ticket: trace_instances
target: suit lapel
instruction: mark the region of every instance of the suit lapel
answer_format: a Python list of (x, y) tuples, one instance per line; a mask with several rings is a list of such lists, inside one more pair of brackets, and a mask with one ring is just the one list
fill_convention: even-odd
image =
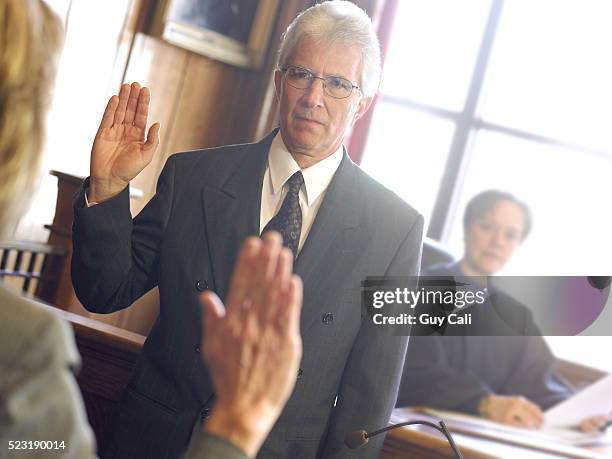
[[(206, 235), (210, 254), (215, 291), (221, 298), (225, 299), (232, 270), (240, 247), (246, 237), (259, 234), (259, 225), (262, 184), (270, 145), (277, 130), (258, 143), (246, 146), (247, 151), (222, 185), (206, 185), (202, 192)], [(304, 245), (295, 263), (294, 270), (304, 280), (305, 306), (302, 311), (301, 328), (302, 334), (320, 319), (320, 313), (326, 306), (323, 301), (317, 301), (317, 295), (324, 293), (318, 288), (322, 275), (329, 277), (329, 266), (323, 266), (324, 254), (336, 253), (343, 257), (351, 248), (358, 247), (365, 242), (350, 236), (358, 236), (363, 233), (349, 234), (360, 226), (358, 215), (358, 190), (356, 168), (345, 152), (342, 161), (330, 184)]]
[(326, 306), (322, 300), (318, 301), (318, 295), (323, 293), (320, 288), (321, 274), (329, 278), (331, 266), (323, 266), (324, 255), (331, 253), (344, 254), (348, 248), (347, 241), (351, 240), (351, 246), (355, 247), (355, 241), (348, 237), (349, 232), (359, 226), (357, 207), (358, 201), (355, 166), (344, 151), (342, 161), (328, 188), (320, 208), (303, 247), (296, 261), (294, 270), (302, 278), (304, 286), (304, 307), (302, 311), (301, 328), (302, 335), (320, 319), (320, 312)]
[(234, 263), (241, 245), (246, 237), (259, 234), (259, 226), (262, 184), (270, 145), (277, 131), (277, 129), (261, 141), (255, 144), (245, 146), (245, 152), (235, 166), (227, 176), (227, 180), (220, 185), (206, 185), (202, 191), (205, 225), (211, 261), (215, 292), (223, 299), (225, 298)]

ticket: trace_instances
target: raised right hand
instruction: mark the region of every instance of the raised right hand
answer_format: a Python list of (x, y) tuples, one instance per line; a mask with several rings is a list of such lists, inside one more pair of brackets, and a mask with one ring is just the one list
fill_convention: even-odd
[(89, 201), (101, 202), (109, 199), (118, 194), (150, 163), (159, 143), (159, 123), (155, 123), (150, 127), (145, 141), (145, 132), (147, 121), (150, 98), (150, 90), (145, 87), (141, 88), (137, 82), (131, 84), (123, 84), (119, 94), (111, 97), (108, 103), (93, 143), (90, 165), (90, 185), (88, 195)]

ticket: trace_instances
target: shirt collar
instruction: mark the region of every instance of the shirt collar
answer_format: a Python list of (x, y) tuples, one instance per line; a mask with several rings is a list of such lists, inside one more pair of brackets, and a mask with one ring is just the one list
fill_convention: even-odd
[[(310, 206), (321, 194), (328, 186), (340, 164), (343, 156), (343, 146), (341, 146), (332, 154), (326, 158), (307, 168), (302, 170), (304, 181), (305, 193), (307, 205)], [(268, 160), (268, 166), (269, 168), (273, 194), (280, 193), (284, 184), (294, 173), (301, 169), (287, 148), (279, 131), (276, 135), (271, 145)]]

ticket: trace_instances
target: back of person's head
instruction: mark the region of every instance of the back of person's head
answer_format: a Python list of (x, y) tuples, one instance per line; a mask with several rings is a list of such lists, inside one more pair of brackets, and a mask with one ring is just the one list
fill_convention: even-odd
[(358, 83), (362, 90), (364, 97), (372, 97), (378, 89), (381, 72), (381, 66), (380, 45), (371, 20), (367, 13), (350, 1), (338, 0), (333, 0), (321, 3), (311, 7), (299, 14), (288, 27), (281, 39), (278, 60), (279, 67), (285, 66), (303, 37), (307, 37), (315, 40), (323, 46), (334, 44), (354, 45), (362, 50), (361, 74), (361, 81)]
[(485, 190), (473, 197), (468, 203), (466, 207), (463, 220), (464, 234), (467, 234), (469, 229), (475, 222), (494, 209), (497, 204), (501, 202), (510, 202), (516, 205), (522, 210), (524, 218), (523, 221), (523, 230), (521, 234), (521, 241), (525, 240), (531, 230), (532, 224), (532, 217), (531, 212), (528, 206), (509, 192), (498, 190)]
[(63, 26), (58, 18), (42, 0), (0, 0), (0, 234), (12, 230), (20, 214), (33, 191), (33, 187), (38, 180), (45, 134), (46, 114), (50, 101), (60, 48), (63, 41)]

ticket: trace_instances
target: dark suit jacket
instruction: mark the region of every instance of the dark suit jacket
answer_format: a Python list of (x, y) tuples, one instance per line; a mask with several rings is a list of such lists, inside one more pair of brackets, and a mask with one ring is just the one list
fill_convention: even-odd
[[(106, 450), (107, 457), (144, 458), (176, 458), (186, 447), (194, 420), (210, 411), (214, 390), (199, 351), (201, 332), (197, 294), (205, 288), (213, 289), (224, 299), (237, 253), (245, 237), (258, 233), (262, 183), (273, 133), (258, 143), (223, 147), (174, 155), (169, 158), (158, 180), (157, 193), (133, 221), (130, 216), (128, 190), (108, 201), (87, 209), (84, 205), (84, 188), (76, 198), (73, 237), (72, 275), (77, 295), (88, 310), (106, 314), (127, 307), (151, 288), (160, 286), (160, 314), (145, 343), (139, 364), (115, 418), (112, 439)], [(408, 338), (393, 336), (389, 329), (367, 337), (360, 324), (360, 283), (368, 275), (417, 275), (424, 219), (402, 200), (363, 173), (345, 154), (329, 188), (294, 268), (304, 281), (304, 301), (301, 323), (303, 357), (296, 389), (260, 453), (262, 458), (377, 457), (383, 439), (379, 436), (354, 454), (343, 445), (344, 434), (354, 429), (375, 429), (385, 426), (395, 402)]]

